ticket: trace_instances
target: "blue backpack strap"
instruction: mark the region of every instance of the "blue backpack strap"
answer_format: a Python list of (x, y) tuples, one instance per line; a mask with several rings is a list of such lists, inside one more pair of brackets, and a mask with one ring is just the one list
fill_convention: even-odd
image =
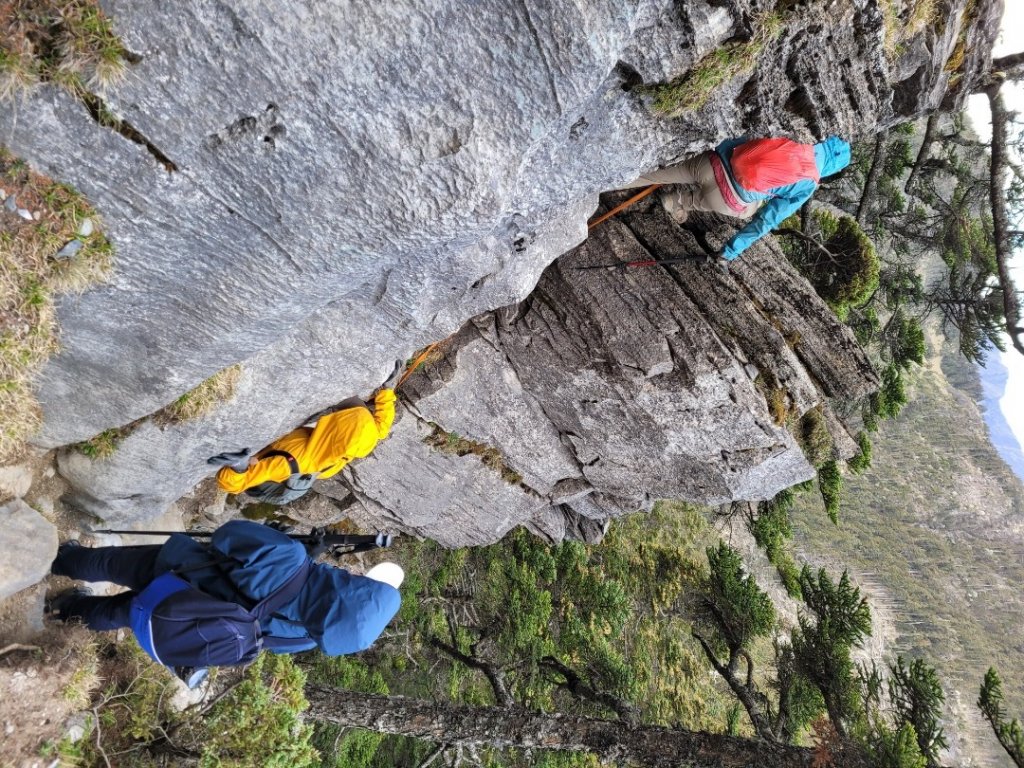
[(163, 664), (153, 646), (151, 621), (153, 612), (158, 605), (171, 595), (192, 588), (190, 584), (177, 576), (172, 572), (167, 572), (157, 577), (141, 592), (133, 598), (130, 611), (130, 623), (139, 644), (146, 653), (158, 663)]
[(248, 610), (261, 622), (279, 608), (294, 599), (305, 585), (314, 564), (309, 558), (305, 558), (294, 574), (280, 587), (262, 601)]
[(272, 652), (280, 654), (298, 653), (316, 648), (316, 642), (308, 636), (302, 637), (285, 638), (270, 635), (262, 637), (263, 648)]

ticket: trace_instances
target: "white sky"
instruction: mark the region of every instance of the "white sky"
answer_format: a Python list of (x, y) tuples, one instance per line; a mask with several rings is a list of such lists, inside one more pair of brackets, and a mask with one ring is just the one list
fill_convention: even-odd
[[(1020, 395), (1024, 390), (1024, 358), (1007, 343), (1007, 352), (998, 354), (1010, 372), (1005, 393), (999, 405), (1019, 444), (1024, 445), (1024, 399)], [(1024, 43), (1021, 32), (1024, 28), (1024, 3), (1019, 0), (1008, 0), (1001, 24), (1001, 35), (994, 49), (994, 57), (1024, 51)], [(991, 120), (987, 97), (983, 95), (976, 95), (969, 98), (967, 110), (978, 133), (986, 141), (991, 135)], [(1024, 83), (1005, 84), (1002, 90), (1008, 109), (1024, 112)], [(1011, 271), (1018, 289), (1024, 287), (1024, 252), (1016, 251), (1011, 262)]]

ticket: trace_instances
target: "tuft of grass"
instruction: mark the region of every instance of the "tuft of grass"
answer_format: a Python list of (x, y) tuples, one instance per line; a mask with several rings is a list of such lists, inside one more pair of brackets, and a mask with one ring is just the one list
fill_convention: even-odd
[[(45, 362), (58, 348), (55, 297), (60, 294), (79, 293), (107, 278), (112, 270), (113, 247), (100, 229), (100, 221), (95, 212), (74, 189), (32, 172), (26, 163), (0, 147), (0, 186), (17, 201), (17, 207), (39, 213), (40, 219), (29, 221), (0, 207), (0, 462), (18, 455), (24, 443), (38, 428), (40, 421), (39, 408), (32, 392), (32, 380)], [(56, 260), (55, 255), (68, 243), (75, 240), (81, 243), (81, 249), (70, 259)], [(78, 234), (86, 218), (93, 223), (93, 231), (87, 235)]]
[(671, 116), (699, 109), (705, 105), (716, 88), (740, 75), (752, 71), (765, 47), (779, 37), (782, 29), (784, 18), (780, 13), (766, 13), (755, 22), (755, 33), (748, 42), (727, 44), (715, 49), (697, 63), (684, 75), (671, 82), (642, 89), (653, 96), (653, 107), (655, 111)]
[(52, 82), (67, 88), (77, 95), (79, 87), (106, 89), (123, 78), (130, 55), (114, 31), (110, 21), (101, 10), (97, 0), (8, 0), (0, 5), (0, 99), (11, 98), (41, 82)]
[(789, 393), (784, 387), (780, 387), (771, 372), (762, 371), (757, 376), (754, 382), (755, 387), (765, 399), (770, 416), (776, 425), (781, 426), (787, 423), (790, 417)]
[(423, 442), (441, 452), (462, 457), (469, 454), (477, 455), (484, 465), (499, 473), (503, 480), (512, 485), (517, 485), (522, 482), (522, 476), (506, 465), (500, 451), (496, 448), (464, 438), (454, 433), (446, 431), (434, 423), (432, 433), (425, 438)]
[(243, 367), (237, 364), (221, 370), (180, 397), (157, 414), (157, 420), (165, 420), (170, 423), (187, 421), (199, 418), (213, 411), (220, 404), (233, 399)]
[(94, 459), (101, 459), (111, 456), (117, 449), (122, 441), (131, 431), (124, 428), (113, 428), (104, 431), (85, 441), (75, 444), (74, 448), (87, 457)]
[(789, 429), (797, 440), (809, 462), (815, 467), (820, 467), (831, 459), (834, 442), (827, 426), (822, 407), (818, 406), (807, 411), (799, 420), (793, 419)]
[(905, 42), (925, 27), (944, 22), (936, 0), (910, 0), (905, 4), (900, 0), (881, 0), (880, 4), (883, 15), (884, 37), (883, 49), (890, 61), (899, 57), (905, 49)]
[(951, 86), (962, 74), (962, 68), (968, 52), (967, 36), (979, 11), (980, 4), (978, 0), (970, 0), (963, 11), (960, 30), (955, 47), (944, 68), (946, 72), (955, 73), (951, 81)]
[(72, 674), (62, 692), (63, 698), (77, 709), (85, 709), (90, 702), (94, 691), (98, 688), (100, 683), (98, 647), (93, 641), (82, 647), (79, 657), (78, 666)]

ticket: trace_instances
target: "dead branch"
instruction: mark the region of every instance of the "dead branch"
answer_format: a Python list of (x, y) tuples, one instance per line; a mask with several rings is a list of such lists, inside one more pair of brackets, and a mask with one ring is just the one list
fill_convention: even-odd
[(453, 646), (448, 644), (436, 637), (432, 637), (429, 644), (460, 662), (483, 673), (488, 680), (495, 694), (496, 701), (503, 706), (513, 706), (514, 702), (505, 680), (503, 671), (493, 664), (463, 653)]
[(553, 656), (547, 656), (540, 660), (540, 665), (561, 675), (565, 681), (559, 685), (577, 697), (598, 703), (611, 709), (625, 722), (630, 725), (634, 725), (639, 722), (639, 714), (635, 706), (629, 702), (605, 691), (598, 691), (583, 681), (577, 672)]

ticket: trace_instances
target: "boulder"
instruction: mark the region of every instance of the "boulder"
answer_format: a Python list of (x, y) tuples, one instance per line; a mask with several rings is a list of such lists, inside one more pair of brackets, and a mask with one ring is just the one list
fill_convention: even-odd
[(58, 540), (57, 529), (37, 512), (18, 498), (0, 506), (0, 549), (5, 555), (0, 561), (0, 600), (37, 583), (45, 577), (57, 552)]
[(12, 498), (21, 498), (25, 496), (31, 487), (33, 480), (32, 470), (30, 466), (25, 464), (19, 464), (0, 467), (0, 501)]

